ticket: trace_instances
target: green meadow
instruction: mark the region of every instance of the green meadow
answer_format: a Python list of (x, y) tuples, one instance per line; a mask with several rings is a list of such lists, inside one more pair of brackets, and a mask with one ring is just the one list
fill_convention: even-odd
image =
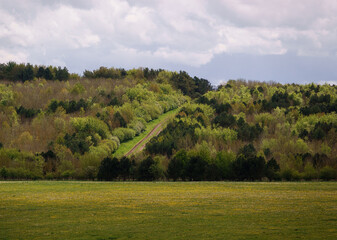
[(31, 181), (27, 182), (19, 181), (0, 182), (0, 239), (112, 239), (337, 239), (337, 182), (255, 182), (251, 183), (245, 182), (81, 182)]

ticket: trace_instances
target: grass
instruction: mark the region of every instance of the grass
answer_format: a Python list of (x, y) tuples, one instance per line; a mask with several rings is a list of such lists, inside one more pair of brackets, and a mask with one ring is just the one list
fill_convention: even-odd
[(137, 239), (337, 239), (337, 182), (291, 182), (269, 183), (219, 182), (96, 182), (59, 182), (38, 181), (34, 182), (0, 182), (0, 239)]
[[(153, 128), (158, 124), (163, 121), (164, 121), (172, 116), (174, 116), (179, 112), (180, 108), (179, 108), (172, 110), (163, 114), (156, 119), (149, 122), (146, 126), (146, 130), (139, 135), (132, 139), (126, 142), (122, 143), (115, 153), (114, 152), (114, 156), (118, 157), (118, 158), (123, 156), (128, 152), (140, 141), (150, 133)], [(148, 141), (150, 140), (149, 138)]]

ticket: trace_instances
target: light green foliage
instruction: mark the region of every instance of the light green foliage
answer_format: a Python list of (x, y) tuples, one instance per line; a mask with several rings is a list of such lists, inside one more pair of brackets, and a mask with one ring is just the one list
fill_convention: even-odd
[(136, 131), (134, 129), (126, 128), (116, 128), (112, 133), (112, 135), (117, 136), (120, 141), (120, 142), (124, 142), (130, 140), (136, 136)]
[(234, 103), (248, 103), (250, 102), (252, 98), (250, 92), (249, 93), (249, 88), (243, 85), (241, 85), (239, 91), (232, 97), (231, 102)]
[(79, 117), (77, 118), (71, 118), (70, 123), (71, 121), (71, 124), (77, 132), (93, 132), (98, 134), (103, 138), (107, 138), (111, 136), (107, 125), (102, 121), (96, 118), (90, 117), (85, 117), (81, 118)]
[(331, 99), (331, 102), (335, 102), (337, 99), (337, 89), (336, 87), (332, 87), (328, 84), (322, 84), (324, 85), (320, 85), (320, 90), (317, 94), (318, 96), (325, 95), (330, 95)]
[(216, 150), (215, 150), (214, 146), (213, 146), (205, 141), (204, 140), (201, 144), (197, 144), (192, 151), (191, 151), (187, 153), (191, 156), (198, 156), (200, 157), (204, 160), (209, 163), (211, 163), (214, 158), (215, 154), (216, 154)]
[(14, 107), (12, 106), (8, 107), (7, 106), (4, 110), (4, 112), (6, 115), (8, 122), (10, 126), (11, 127), (15, 127), (19, 125), (20, 121), (19, 117)]
[(185, 108), (190, 110), (188, 111), (195, 112), (197, 108), (200, 108), (203, 112), (205, 116), (209, 119), (213, 117), (214, 117), (214, 112), (215, 112), (213, 108), (211, 106), (202, 104), (187, 103), (182, 106)]
[(0, 84), (0, 107), (3, 106), (9, 106), (14, 104), (14, 93), (11, 87), (9, 86), (3, 85), (5, 84)]
[(290, 94), (290, 98), (294, 99), (292, 100), (298, 102), (300, 106), (303, 104), (303, 100), (302, 95), (300, 92), (296, 93), (294, 92)]
[(294, 152), (297, 153), (302, 154), (310, 152), (310, 149), (307, 144), (303, 139), (297, 139), (295, 143), (290, 145), (294, 146)]
[(126, 93), (125, 93), (131, 101), (135, 101), (134, 100), (141, 102), (144, 101), (148, 99), (154, 99), (154, 93), (151, 91), (147, 90), (146, 86), (138, 84), (135, 87), (127, 89)]
[(80, 157), (80, 161), (82, 172), (82, 177), (92, 179), (96, 178), (99, 168), (100, 164), (103, 159), (112, 155), (112, 153), (118, 149), (118, 145), (116, 140), (115, 139), (109, 140), (111, 139), (105, 139), (100, 142), (95, 148), (95, 146), (91, 146), (88, 152), (81, 156)]
[(246, 120), (246, 114), (243, 112), (241, 112), (237, 114), (232, 115), (234, 116), (236, 120), (239, 120), (241, 118), (245, 120)]
[(323, 142), (321, 145), (320, 150), (321, 153), (324, 154), (328, 156), (330, 156), (331, 152), (331, 149), (328, 144)]
[(157, 81), (160, 83), (168, 83), (171, 78), (172, 78), (173, 72), (166, 71), (162, 71), (158, 74)]
[(307, 163), (304, 168), (303, 177), (305, 180), (309, 180), (318, 179), (319, 175), (317, 170), (313, 167), (311, 163)]
[(84, 86), (80, 83), (76, 83), (69, 91), (71, 93), (75, 95), (77, 95), (81, 94), (85, 92), (85, 90)]
[(127, 123), (131, 122), (134, 118), (135, 116), (134, 109), (130, 103), (128, 102), (122, 105), (122, 106), (115, 109), (116, 113), (118, 111)]
[(135, 119), (131, 122), (128, 124), (128, 128), (133, 129), (136, 133), (137, 136), (142, 132), (145, 130), (146, 126), (146, 121), (142, 118), (137, 118)]
[(324, 123), (328, 123), (337, 124), (337, 114), (334, 112), (331, 113), (328, 113), (323, 115), (319, 114), (313, 114), (308, 116), (304, 116), (299, 119), (294, 126), (294, 130), (298, 133), (302, 132), (305, 128), (308, 132), (314, 129), (315, 125), (319, 122)]
[(209, 126), (205, 128), (204, 127), (195, 129), (195, 134), (205, 140), (210, 139), (211, 137), (222, 141), (229, 142), (233, 141), (237, 139), (237, 133), (235, 130), (228, 128), (212, 128)]
[(262, 125), (263, 126), (269, 126), (273, 123), (275, 122), (276, 118), (273, 114), (267, 113), (262, 113), (254, 115), (255, 123), (258, 123)]

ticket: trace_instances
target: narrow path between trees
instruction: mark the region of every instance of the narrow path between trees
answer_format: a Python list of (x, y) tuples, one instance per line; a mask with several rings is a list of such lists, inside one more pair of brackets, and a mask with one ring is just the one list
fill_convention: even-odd
[(158, 135), (163, 129), (162, 128), (163, 123), (168, 120), (167, 119), (167, 118), (161, 122), (156, 125), (148, 134), (147, 136), (146, 136), (137, 143), (130, 151), (125, 154), (125, 156), (128, 156), (135, 153), (140, 151), (144, 149), (146, 144), (150, 138), (151, 138)]

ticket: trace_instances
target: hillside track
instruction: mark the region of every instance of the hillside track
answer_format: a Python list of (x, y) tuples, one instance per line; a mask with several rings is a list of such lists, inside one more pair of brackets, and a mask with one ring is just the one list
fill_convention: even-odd
[(144, 149), (148, 139), (153, 138), (151, 137), (157, 136), (163, 129), (162, 130), (163, 123), (168, 119), (165, 119), (165, 120), (159, 123), (149, 132), (147, 136), (146, 136), (141, 140), (128, 152), (123, 156), (129, 156), (135, 153)]

